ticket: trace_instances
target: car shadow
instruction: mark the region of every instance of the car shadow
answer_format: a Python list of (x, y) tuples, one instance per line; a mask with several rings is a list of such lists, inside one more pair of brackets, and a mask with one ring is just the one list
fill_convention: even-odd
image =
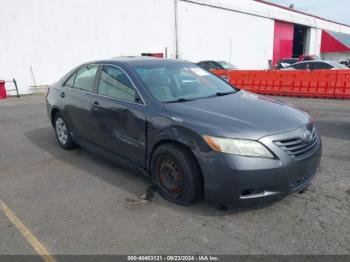
[[(129, 202), (133, 201), (141, 201), (140, 197), (146, 193), (152, 186), (151, 181), (138, 170), (125, 166), (116, 165), (116, 164), (82, 148), (78, 147), (76, 149), (68, 151), (61, 148), (56, 140), (52, 127), (41, 128), (35, 129), (25, 133), (25, 135), (31, 143), (55, 157), (55, 158), (83, 171), (95, 176), (100, 179), (133, 195), (135, 199), (124, 199)], [(156, 204), (169, 207), (185, 213), (192, 213), (205, 216), (225, 216), (265, 208), (273, 205), (276, 201), (244, 207), (227, 209), (223, 208), (218, 208), (210, 205), (203, 201), (197, 204), (187, 207), (179, 206), (166, 201), (155, 192), (154, 198), (150, 199)], [(125, 179), (127, 179), (128, 183), (125, 183)], [(140, 187), (145, 189), (140, 191)], [(88, 161), (90, 165), (86, 165)]]
[(350, 122), (342, 121), (337, 121), (317, 120), (315, 124), (318, 131), (321, 136), (339, 139), (343, 139), (350, 140)]

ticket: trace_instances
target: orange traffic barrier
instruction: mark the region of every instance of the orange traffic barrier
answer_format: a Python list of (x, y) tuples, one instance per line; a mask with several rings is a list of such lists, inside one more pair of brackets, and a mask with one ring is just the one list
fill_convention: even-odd
[(343, 70), (338, 72), (337, 73), (337, 80), (335, 84), (335, 98), (350, 98), (350, 74), (346, 71), (348, 70)]
[(263, 94), (309, 97), (345, 99), (350, 99), (350, 70), (326, 70), (304, 71), (295, 70), (291, 71), (243, 70), (233, 70), (229, 71), (221, 70), (213, 70), (213, 73), (219, 76), (224, 76), (233, 85), (245, 90), (261, 94)]

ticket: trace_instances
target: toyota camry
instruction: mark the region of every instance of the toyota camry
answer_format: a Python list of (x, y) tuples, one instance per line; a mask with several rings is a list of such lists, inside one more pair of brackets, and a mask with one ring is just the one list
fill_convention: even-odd
[(309, 185), (320, 164), (321, 150), (321, 140), (312, 120), (308, 114), (286, 103), (238, 89), (213, 74), (190, 62), (179, 60), (128, 57), (86, 63), (75, 68), (50, 87), (47, 96), (47, 110), (59, 144), (65, 149), (71, 149), (78, 145), (106, 158), (121, 164), (135, 167), (152, 180), (158, 191), (166, 200), (183, 205), (189, 205), (204, 198), (209, 202), (216, 205), (228, 207), (265, 201), (280, 198), (292, 192), (303, 189)]

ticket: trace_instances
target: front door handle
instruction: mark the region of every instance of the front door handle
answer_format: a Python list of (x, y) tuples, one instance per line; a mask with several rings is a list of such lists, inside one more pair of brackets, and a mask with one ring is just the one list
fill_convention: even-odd
[(98, 101), (94, 101), (93, 105), (94, 103), (94, 106), (99, 106), (99, 102)]
[(60, 96), (63, 98), (66, 96), (65, 93), (66, 92), (61, 92)]

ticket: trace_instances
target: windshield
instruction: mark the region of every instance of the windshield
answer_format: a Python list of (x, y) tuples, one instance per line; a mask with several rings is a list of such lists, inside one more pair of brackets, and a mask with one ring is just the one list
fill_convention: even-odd
[(337, 62), (332, 62), (334, 61), (328, 63), (335, 67), (339, 69), (350, 69), (348, 67), (344, 65)]
[(225, 69), (237, 69), (237, 67), (231, 64), (224, 61), (217, 61), (217, 63), (218, 63)]
[(210, 97), (220, 95), (230, 94), (237, 91), (225, 81), (194, 64), (174, 63), (168, 63), (170, 64), (134, 66), (134, 69), (154, 98), (162, 102), (183, 102), (191, 100)]

